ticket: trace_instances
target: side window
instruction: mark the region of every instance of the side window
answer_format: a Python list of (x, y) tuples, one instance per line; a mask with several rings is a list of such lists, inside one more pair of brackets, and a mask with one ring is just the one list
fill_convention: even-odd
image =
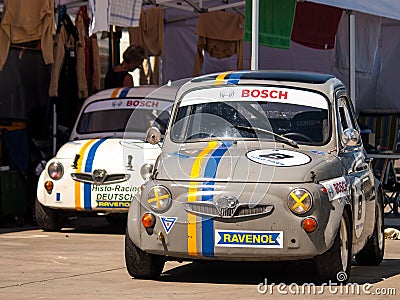
[(347, 128), (352, 128), (356, 130), (357, 130), (356, 123), (353, 117), (352, 110), (347, 98), (343, 97), (340, 97), (337, 103), (338, 107), (338, 132), (340, 137)]

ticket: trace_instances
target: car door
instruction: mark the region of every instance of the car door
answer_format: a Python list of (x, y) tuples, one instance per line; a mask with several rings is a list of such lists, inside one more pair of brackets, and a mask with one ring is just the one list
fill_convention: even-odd
[(372, 232), (374, 223), (375, 203), (374, 179), (369, 158), (368, 158), (360, 137), (357, 145), (350, 147), (344, 145), (341, 138), (344, 132), (348, 127), (359, 131), (352, 105), (346, 94), (343, 92), (337, 94), (336, 107), (339, 157), (347, 171), (347, 175), (351, 197), (351, 201), (353, 216), (353, 238), (354, 252), (365, 243), (363, 242)]

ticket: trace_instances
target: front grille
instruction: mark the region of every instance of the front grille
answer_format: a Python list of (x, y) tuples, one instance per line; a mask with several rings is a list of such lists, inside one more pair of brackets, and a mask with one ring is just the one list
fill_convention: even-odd
[(272, 205), (259, 204), (255, 206), (245, 205), (243, 205), (239, 206), (236, 212), (236, 215), (241, 216), (257, 215), (266, 213), (270, 212), (270, 207), (271, 209)]
[(239, 204), (233, 208), (219, 208), (212, 202), (187, 202), (183, 204), (186, 211), (195, 214), (207, 216), (215, 218), (238, 218), (265, 215), (272, 213), (273, 209), (273, 205), (259, 204), (254, 205), (246, 204)]
[(97, 181), (95, 181), (92, 175), (93, 174), (85, 173), (71, 173), (71, 176), (73, 180), (85, 183), (95, 184), (97, 185), (108, 184), (112, 184), (126, 181), (130, 178), (130, 174), (106, 174), (101, 182)]

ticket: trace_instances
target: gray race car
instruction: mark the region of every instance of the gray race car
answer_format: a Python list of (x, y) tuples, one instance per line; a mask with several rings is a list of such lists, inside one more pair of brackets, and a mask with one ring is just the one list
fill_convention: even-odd
[[(129, 208), (125, 247), (126, 266), (130, 275), (136, 278), (158, 278), (166, 260), (278, 261), (301, 260), (312, 261), (315, 267), (315, 278), (320, 281), (347, 281), (353, 256), (359, 265), (379, 265), (383, 258), (384, 250), (382, 190), (380, 182), (374, 177), (370, 159), (363, 148), (351, 101), (343, 83), (332, 75), (298, 72), (246, 71), (213, 74), (195, 78), (182, 86), (178, 92), (160, 155), (141, 192)], [(155, 145), (161, 140), (157, 128), (149, 128), (147, 140)]]

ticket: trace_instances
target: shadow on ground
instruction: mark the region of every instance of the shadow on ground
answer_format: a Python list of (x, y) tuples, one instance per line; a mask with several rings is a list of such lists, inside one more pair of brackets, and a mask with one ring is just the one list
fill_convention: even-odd
[[(207, 283), (222, 284), (231, 284), (256, 285), (263, 283), (267, 280), (268, 284), (274, 283), (277, 284), (282, 283), (289, 284), (294, 283), (301, 284), (314, 282), (313, 275), (314, 271), (311, 263), (288, 262), (256, 262), (252, 263), (244, 262), (192, 262), (169, 270), (164, 272), (158, 281), (173, 282)], [(368, 283), (377, 283), (396, 275), (400, 274), (400, 259), (385, 259), (380, 266), (359, 266), (353, 261), (351, 275), (349, 282), (361, 284)]]

